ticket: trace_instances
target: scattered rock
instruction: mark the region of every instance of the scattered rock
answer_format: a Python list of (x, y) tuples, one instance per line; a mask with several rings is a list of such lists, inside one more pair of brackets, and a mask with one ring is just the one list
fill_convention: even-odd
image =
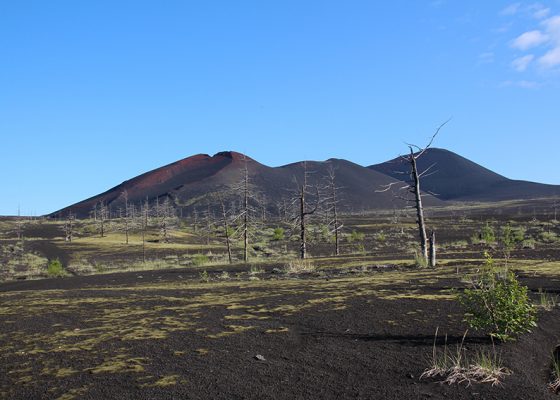
[(254, 356), (255, 359), (259, 361), (266, 361), (265, 357), (259, 354), (255, 355), (257, 356)]
[(412, 373), (408, 373), (406, 374), (407, 378), (412, 379), (414, 379), (414, 375)]
[(273, 268), (271, 272), (273, 274), (281, 274), (282, 272), (282, 270), (278, 268)]

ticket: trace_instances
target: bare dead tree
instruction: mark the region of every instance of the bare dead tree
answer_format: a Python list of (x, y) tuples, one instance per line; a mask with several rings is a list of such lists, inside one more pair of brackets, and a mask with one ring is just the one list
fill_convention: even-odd
[(192, 214), (193, 222), (193, 229), (194, 233), (196, 233), (198, 228), (199, 216), (199, 215), (196, 205), (195, 207), (194, 205)]
[(247, 161), (245, 158), (245, 162), (243, 174), (243, 237), (244, 247), (243, 258), (246, 263), (248, 260), (249, 233), (249, 192), (250, 194), (249, 186), (249, 175), (247, 165)]
[(215, 211), (212, 207), (213, 203), (211, 197), (207, 198), (206, 208), (202, 212), (200, 217), (200, 221), (201, 225), (198, 230), (199, 234), (205, 237), (207, 246), (210, 244), (210, 240), (215, 234), (217, 219), (214, 211)]
[(21, 217), (21, 210), (19, 204), (18, 207), (18, 212), (16, 222), (16, 229), (17, 239), (18, 241), (21, 240), (22, 236), (23, 225), (23, 221)]
[(171, 200), (167, 196), (164, 201), (160, 203), (158, 199), (156, 202), (156, 206), (155, 207), (154, 214), (157, 220), (157, 225), (159, 229), (160, 235), (162, 238), (163, 242), (168, 243), (169, 241), (169, 230), (175, 228), (177, 224), (177, 212), (175, 207)]
[(431, 145), (442, 128), (448, 121), (446, 121), (437, 128), (427, 145), (422, 148), (412, 144), (407, 144), (411, 153), (407, 156), (407, 160), (410, 164), (411, 168), (411, 177), (413, 182), (409, 189), (414, 194), (417, 217), (417, 221), (420, 239), (421, 252), (424, 259), (432, 268), (436, 266), (430, 262), (435, 263), (436, 258), (435, 255), (435, 233), (432, 233), (434, 247), (432, 250), (433, 256), (428, 259), (426, 225), (425, 227), (424, 211), (420, 184), (421, 178), (427, 176), (434, 165), (428, 167), (425, 171), (419, 172), (418, 170), (417, 161), (426, 151)]
[(230, 216), (226, 207), (225, 201), (223, 195), (219, 194), (218, 196), (221, 208), (222, 216), (222, 223), (224, 232), (224, 236), (227, 249), (229, 263), (232, 264), (233, 262), (232, 258), (231, 241), (231, 228), (229, 222)]
[(146, 261), (146, 235), (148, 227), (150, 211), (150, 207), (147, 197), (143, 205), (142, 205), (140, 217), (140, 222), (142, 237), (142, 260), (144, 264)]
[(259, 224), (258, 221), (262, 216), (262, 208), (260, 207), (259, 194), (251, 181), (251, 177), (249, 171), (247, 158), (244, 158), (244, 166), (241, 172), (241, 176), (237, 184), (231, 186), (231, 192), (240, 199), (237, 213), (233, 215), (232, 222), (236, 227), (232, 236), (241, 239), (243, 243), (243, 261), (247, 262), (249, 258), (249, 249), (252, 233)]
[(102, 238), (105, 236), (105, 232), (106, 224), (109, 214), (108, 207), (104, 201), (100, 201), (94, 205), (94, 220), (97, 224), (99, 233)]
[(339, 191), (341, 188), (336, 186), (336, 170), (331, 163), (328, 168), (326, 177), (327, 181), (327, 194), (324, 202), (326, 207), (327, 225), (334, 236), (335, 252), (336, 256), (340, 255), (339, 234), (343, 226), (340, 221), (339, 216), (339, 204), (340, 200), (339, 195)]
[(64, 227), (65, 237), (65, 241), (72, 242), (73, 238), (73, 236), (75, 216), (72, 212), (68, 212), (65, 222)]
[[(319, 188), (315, 185), (315, 192), (311, 192), (311, 186), (308, 181), (310, 173), (307, 168), (307, 163), (305, 160), (302, 164), (303, 172), (303, 176), (300, 184), (295, 177), (295, 181), (297, 185), (297, 190), (292, 201), (293, 204), (297, 204), (298, 214), (292, 219), (299, 225), (300, 235), (300, 258), (304, 260), (307, 256), (307, 219), (317, 211), (319, 204)], [(313, 206), (309, 206), (309, 198), (315, 196), (315, 201)]]
[[(417, 160), (422, 157), (431, 146), (434, 140), (440, 131), (449, 121), (449, 119), (437, 128), (427, 144), (423, 147), (407, 143), (410, 153), (406, 156), (401, 156), (401, 159), (411, 167), (408, 173), (410, 179), (402, 189), (406, 189), (414, 197), (413, 201), (416, 212), (417, 221), (421, 255), (426, 265), (430, 265), (431, 267), (435, 267), (436, 258), (435, 239), (435, 233), (432, 233), (433, 237), (434, 248), (432, 249), (433, 257), (429, 257), (428, 252), (428, 237), (427, 237), (423, 203), (422, 200), (421, 179), (435, 173), (432, 170), (435, 164), (430, 165), (426, 170), (422, 171), (418, 170)], [(390, 183), (383, 191), (390, 190), (395, 183)], [(403, 199), (407, 201), (411, 201), (407, 198)]]
[(122, 215), (120, 219), (123, 219), (123, 229), (125, 233), (125, 242), (128, 246), (129, 242), (129, 232), (131, 224), (132, 219), (132, 215), (129, 204), (128, 199), (128, 193), (126, 190), (122, 192), (122, 195), (124, 199), (124, 219)]

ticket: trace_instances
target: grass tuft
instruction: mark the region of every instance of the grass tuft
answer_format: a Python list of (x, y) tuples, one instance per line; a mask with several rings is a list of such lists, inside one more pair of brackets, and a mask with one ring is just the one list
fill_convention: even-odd
[(554, 393), (560, 393), (560, 352), (556, 351), (552, 356), (552, 381), (550, 382), (549, 387)]
[(450, 384), (448, 385), (466, 383), (469, 387), (473, 382), (482, 383), (490, 383), (494, 386), (500, 385), (505, 376), (509, 375), (511, 372), (502, 366), (501, 359), (497, 354), (494, 345), (492, 352), (481, 350), (477, 350), (470, 363), (467, 358), (464, 347), (464, 341), (468, 332), (466, 330), (461, 342), (457, 347), (456, 352), (450, 353), (447, 346), (447, 337), (445, 343), (443, 354), (438, 353), (436, 345), (437, 339), (438, 329), (436, 329), (433, 346), (431, 360), (430, 359), (431, 366), (421, 374), (420, 379), (427, 378), (435, 378), (439, 377), (443, 378), (442, 383)]
[(314, 272), (316, 268), (310, 260), (304, 259), (295, 259), (287, 262), (284, 268), (285, 273), (290, 274), (297, 274)]
[(559, 299), (557, 295), (552, 295), (541, 289), (539, 289), (538, 294), (538, 301), (537, 305), (547, 311), (550, 311), (556, 307), (559, 303)]

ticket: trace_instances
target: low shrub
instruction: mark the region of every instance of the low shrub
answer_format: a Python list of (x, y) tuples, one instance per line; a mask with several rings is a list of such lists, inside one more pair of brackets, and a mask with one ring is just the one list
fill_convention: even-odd
[(203, 282), (208, 283), (210, 281), (210, 277), (207, 271), (205, 270), (201, 272), (200, 272), (199, 276), (202, 283)]
[(207, 264), (209, 261), (209, 257), (203, 254), (196, 254), (192, 259), (193, 264), (198, 267)]
[(420, 268), (424, 268), (428, 266), (428, 263), (425, 257), (424, 258), (420, 251), (416, 250), (415, 249), (414, 256), (414, 264), (415, 266)]
[(480, 235), (480, 239), (483, 241), (487, 244), (491, 244), (495, 242), (496, 241), (496, 237), (494, 231), (494, 230), (491, 225), (487, 222), (485, 226), (481, 229)]
[(49, 261), (47, 268), (47, 273), (49, 277), (61, 277), (65, 275), (64, 269), (62, 264), (59, 259), (56, 259)]
[(482, 272), (472, 283), (472, 288), (465, 289), (459, 300), (466, 310), (465, 319), (469, 326), (476, 329), (490, 329), (490, 335), (504, 341), (513, 339), (516, 335), (531, 331), (536, 325), (536, 312), (529, 300), (527, 287), (521, 285), (514, 273), (508, 270), (499, 270), (495, 268), (493, 258), (485, 252), (486, 261)]
[(285, 231), (283, 228), (279, 227), (280, 228), (275, 228), (272, 235), (272, 240), (275, 241), (279, 241), (284, 240), (285, 236)]
[(539, 240), (545, 243), (554, 243), (558, 241), (559, 239), (558, 235), (552, 232), (545, 232), (547, 231), (539, 233)]
[(528, 238), (530, 239), (526, 239), (521, 242), (521, 247), (524, 249), (535, 249), (536, 245), (535, 240), (532, 238)]
[(289, 261), (285, 266), (284, 271), (289, 274), (294, 274), (307, 273), (315, 271), (315, 267), (310, 260), (302, 259), (295, 259)]

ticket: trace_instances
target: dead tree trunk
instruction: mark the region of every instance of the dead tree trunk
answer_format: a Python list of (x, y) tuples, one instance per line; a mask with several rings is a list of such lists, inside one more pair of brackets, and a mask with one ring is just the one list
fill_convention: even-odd
[(420, 174), (419, 176), (416, 160), (417, 158), (414, 154), (412, 147), (410, 147), (410, 154), (409, 158), (411, 166), (411, 177), (413, 181), (412, 191), (414, 195), (415, 199), (415, 205), (417, 216), (417, 222), (418, 226), (420, 243), (421, 251), (421, 255), (426, 262), (428, 261), (427, 241), (427, 237), (425, 224), (423, 207), (422, 202), (422, 198), (420, 190)]
[(228, 258), (230, 264), (232, 264), (233, 263), (232, 258), (231, 243), (230, 236), (230, 229), (228, 221), (228, 217), (226, 208), (224, 200), (221, 196), (220, 199), (222, 214), (224, 233), (225, 240), (227, 248)]
[[(406, 173), (411, 177), (401, 189), (405, 189), (413, 195), (415, 199), (404, 198), (399, 196), (399, 198), (408, 202), (414, 202), (414, 207), (416, 211), (419, 238), (421, 255), (424, 265), (435, 265), (435, 233), (432, 233), (434, 241), (433, 250), (431, 247), (429, 252), (433, 252), (433, 258), (428, 253), (428, 240), (425, 221), (424, 210), (422, 202), (421, 179), (426, 176), (431, 169), (435, 164), (420, 172), (418, 167), (417, 160), (428, 150), (441, 129), (445, 125), (450, 121), (448, 120), (439, 126), (426, 146), (422, 148), (412, 144), (408, 144), (410, 152), (408, 156), (401, 156), (402, 160), (410, 166), (410, 170)], [(398, 184), (398, 182), (388, 184), (381, 192), (390, 190), (393, 185)], [(416, 149), (416, 154), (413, 150)]]
[(243, 235), (244, 249), (243, 258), (244, 262), (248, 262), (249, 231), (248, 233), (249, 211), (249, 188), (248, 171), (247, 166), (245, 161), (244, 178), (244, 200), (243, 205), (244, 203), (243, 220)]
[(303, 181), (299, 189), (299, 213), (300, 237), (300, 258), (304, 260), (307, 256), (307, 234), (306, 229), (307, 217), (315, 213), (318, 207), (319, 201), (319, 196), (317, 188), (316, 201), (314, 208), (309, 209), (307, 205), (307, 201), (306, 197), (308, 193), (308, 178), (307, 163), (303, 161)]
[(130, 218), (131, 214), (129, 205), (128, 200), (128, 194), (125, 190), (125, 237), (126, 235), (125, 241), (128, 246), (129, 242), (129, 232)]
[(75, 218), (73, 214), (69, 212), (66, 219), (64, 227), (65, 233), (65, 241), (70, 242), (72, 242), (73, 236), (73, 223)]
[(95, 214), (98, 225), (100, 236), (102, 239), (105, 235), (105, 225), (106, 221), (108, 218), (108, 208), (106, 204), (102, 201), (95, 205)]
[(146, 232), (148, 227), (149, 205), (148, 199), (146, 199), (142, 212), (141, 219), (142, 219), (141, 223), (142, 231), (142, 260), (144, 264), (146, 261)]
[(435, 267), (437, 262), (436, 257), (436, 236), (434, 231), (432, 231), (430, 237), (429, 241), (430, 245), (429, 254), (429, 266), (431, 267)]
[(338, 193), (338, 189), (339, 189), (336, 185), (336, 174), (335, 170), (331, 165), (328, 171), (328, 186), (329, 196), (328, 203), (329, 210), (327, 210), (327, 215), (330, 211), (332, 214), (332, 218), (328, 224), (333, 226), (333, 230), (335, 242), (335, 254), (336, 256), (340, 255), (339, 236), (339, 232), (342, 227), (339, 220), (338, 209), (339, 198)]

